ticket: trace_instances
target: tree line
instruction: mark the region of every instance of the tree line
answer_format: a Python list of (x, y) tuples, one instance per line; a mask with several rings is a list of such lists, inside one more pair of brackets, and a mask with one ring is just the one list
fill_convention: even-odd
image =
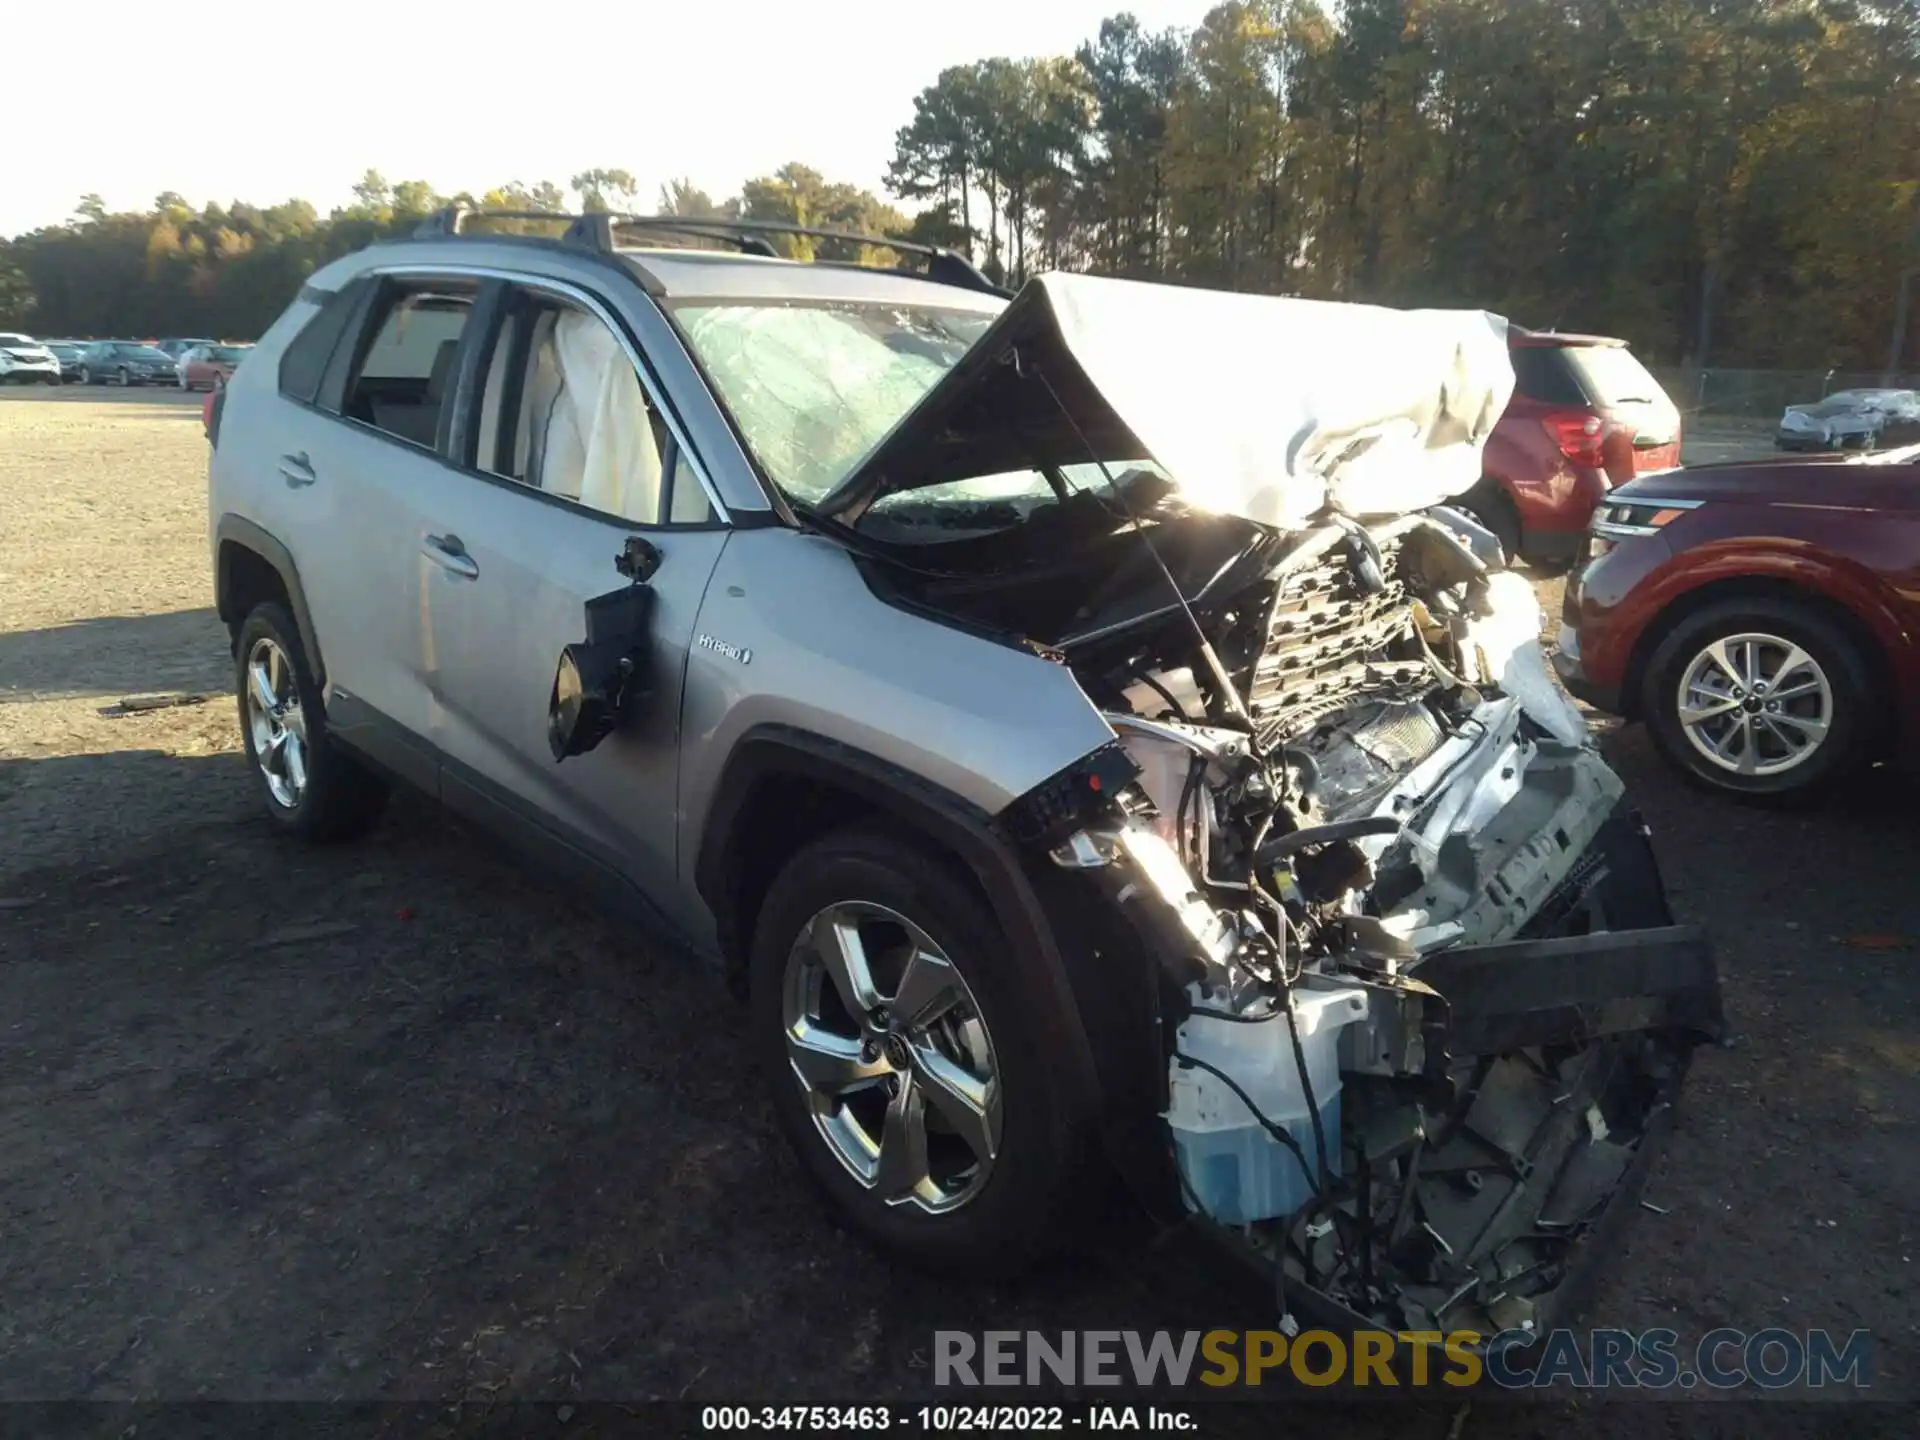
[[(1914, 343), (1897, 341), (1920, 258), (1920, 0), (1282, 0), (1229, 0), (1191, 29), (1148, 30), (1129, 14), (1114, 15), (1070, 56), (984, 59), (944, 70), (919, 94), (896, 138), (885, 190), (918, 208), (910, 218), (876, 195), (794, 163), (717, 202), (685, 181), (666, 186), (658, 208), (674, 213), (784, 219), (953, 244), (1010, 284), (1044, 268), (1388, 304), (1485, 306), (1528, 324), (1619, 333), (1661, 363), (1878, 369), (1911, 366)], [(90, 196), (70, 223), (20, 236), (0, 249), (0, 321), (49, 333), (257, 333), (316, 264), (414, 223), (445, 200), (422, 181), (391, 185), (369, 172), (351, 205), (321, 219), (306, 202), (193, 209), (165, 194), (148, 213), (110, 214)], [(631, 174), (598, 169), (558, 184), (509, 185), (470, 200), (492, 207), (635, 206)]]
[[(511, 183), (480, 193), (442, 194), (425, 180), (389, 181), (370, 169), (352, 189), (353, 201), (322, 218), (311, 203), (297, 199), (263, 207), (241, 202), (194, 209), (175, 193), (163, 193), (147, 211), (109, 212), (98, 195), (83, 196), (71, 221), (0, 242), (0, 325), (42, 335), (83, 337), (193, 335), (256, 338), (284, 308), (307, 276), (330, 261), (376, 241), (409, 233), (430, 215), (456, 201), (483, 210), (503, 209), (557, 213), (571, 209), (633, 211), (642, 208), (633, 174), (620, 168), (586, 170), (568, 182)], [(769, 219), (898, 236), (911, 227), (897, 209), (857, 186), (830, 183), (810, 168), (795, 164), (747, 183), (740, 196), (717, 202), (687, 180), (670, 182), (659, 194), (658, 210), (684, 216)]]

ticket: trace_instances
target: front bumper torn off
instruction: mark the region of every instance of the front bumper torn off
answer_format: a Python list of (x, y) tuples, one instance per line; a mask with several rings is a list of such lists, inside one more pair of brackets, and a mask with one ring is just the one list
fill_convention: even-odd
[[(1607, 1262), (1671, 1116), (1694, 1049), (1722, 1036), (1721, 996), (1711, 948), (1698, 929), (1672, 924), (1644, 825), (1628, 811), (1603, 823), (1521, 937), (1431, 950), (1401, 967), (1341, 963), (1303, 974), (1300, 987), (1364, 991), (1367, 1017), (1341, 1034), (1339, 1131), (1327, 1138), (1342, 1158), (1318, 1197), (1290, 1215), (1238, 1225), (1194, 1215), (1194, 1227), (1265, 1297), (1278, 1289), (1301, 1320), (1335, 1328), (1478, 1334), (1516, 1345), (1567, 1320)], [(1104, 865), (1083, 871), (1133, 923), (1143, 963), (1161, 966), (1227, 942), (1123, 848)], [(1142, 1193), (1185, 1210), (1177, 1172), (1152, 1178)], [(1161, 985), (1162, 1015), (1179, 1013), (1173, 985)]]
[(1424, 1060), (1425, 1080), (1347, 1075), (1346, 1178), (1324, 1201), (1275, 1225), (1201, 1229), (1265, 1294), (1282, 1279), (1286, 1305), (1305, 1321), (1335, 1328), (1479, 1334), (1485, 1345), (1523, 1345), (1572, 1318), (1611, 1258), (1672, 1117), (1693, 1048), (1722, 1034), (1720, 999), (1712, 957), (1701, 934), (1688, 926), (1460, 948), (1432, 958), (1413, 972), (1434, 998), (1366, 1031), (1363, 1043), (1401, 1042), (1409, 1059)]

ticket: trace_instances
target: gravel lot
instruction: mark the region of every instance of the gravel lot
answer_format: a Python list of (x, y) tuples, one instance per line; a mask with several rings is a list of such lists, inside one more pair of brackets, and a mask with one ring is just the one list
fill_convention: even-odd
[[(1223, 1301), (1196, 1272), (1140, 1257), (1143, 1237), (1123, 1213), (1076, 1255), (1015, 1286), (958, 1286), (887, 1268), (825, 1223), (780, 1144), (742, 1057), (741, 1015), (714, 978), (637, 941), (431, 807), (401, 799), (368, 842), (328, 851), (275, 843), (258, 819), (238, 754), (224, 634), (211, 612), (198, 406), (168, 393), (0, 393), (0, 1235), (0, 1398), (877, 1399), (927, 1394), (934, 1328), (1175, 1327), (1271, 1322)], [(1877, 1397), (1915, 1399), (1920, 1166), (1920, 917), (1914, 789), (1883, 776), (1812, 815), (1741, 809), (1679, 788), (1631, 729), (1606, 744), (1654, 827), (1677, 907), (1716, 937), (1736, 1043), (1699, 1057), (1679, 1134), (1656, 1169), (1624, 1254), (1592, 1305), (1594, 1323), (1701, 1333), (1719, 1324), (1875, 1331)], [(1476, 1401), (1462, 1428), (1452, 1406), (1374, 1413), (1365, 1427), (1440, 1437), (1646, 1427), (1647, 1411), (1597, 1400), (1526, 1411)], [(1834, 1432), (1835, 1411), (1715, 1406), (1726, 1434)], [(202, 705), (112, 716), (118, 698), (156, 690), (220, 692)], [(1901, 1407), (1853, 1404), (1846, 1428), (1905, 1432)]]

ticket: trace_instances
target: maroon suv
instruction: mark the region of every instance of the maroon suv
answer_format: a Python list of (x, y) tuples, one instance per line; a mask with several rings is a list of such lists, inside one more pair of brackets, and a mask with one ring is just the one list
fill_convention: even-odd
[(1556, 666), (1568, 688), (1597, 707), (1646, 722), (1661, 751), (1688, 774), (1718, 789), (1748, 795), (1805, 793), (1880, 756), (1920, 760), (1920, 446), (1870, 457), (1774, 459), (1695, 467), (1642, 478), (1614, 491), (1592, 521), (1591, 556), (1567, 583)]
[(1484, 452), (1482, 483), (1458, 502), (1498, 537), (1506, 552), (1536, 563), (1565, 565), (1575, 558), (1593, 511), (1613, 488), (1647, 472), (1668, 469), (1680, 464), (1681, 416), (1660, 386), (1621, 339), (1534, 331), (1515, 326), (1509, 330), (1516, 385), (1512, 401), (1490, 436)]

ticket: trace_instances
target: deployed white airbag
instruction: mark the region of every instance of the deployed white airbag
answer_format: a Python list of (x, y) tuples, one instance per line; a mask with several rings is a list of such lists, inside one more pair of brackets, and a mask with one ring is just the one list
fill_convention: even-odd
[(647, 523), (657, 523), (662, 469), (644, 394), (633, 365), (610, 330), (595, 317), (573, 310), (558, 315), (552, 335), (552, 356), (561, 383), (552, 403), (539, 464), (540, 487), (620, 518)]

